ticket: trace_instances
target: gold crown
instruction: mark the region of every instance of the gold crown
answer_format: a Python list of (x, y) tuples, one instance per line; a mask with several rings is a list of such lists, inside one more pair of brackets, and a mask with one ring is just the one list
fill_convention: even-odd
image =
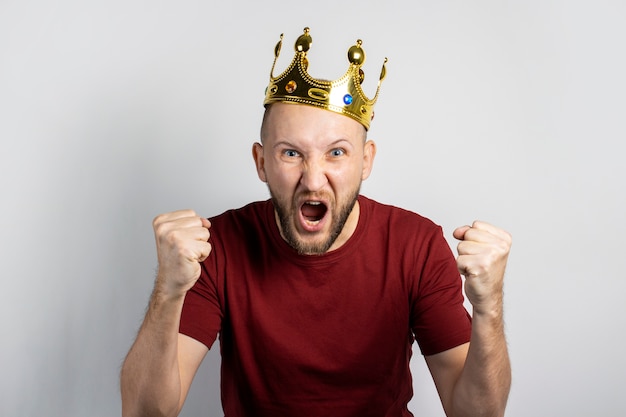
[(306, 55), (312, 43), (312, 39), (309, 34), (308, 26), (302, 35), (295, 42), (295, 55), (291, 63), (283, 73), (276, 77), (273, 76), (274, 70), (282, 44), (283, 34), (275, 47), (275, 57), (270, 74), (270, 83), (266, 90), (264, 105), (280, 102), (286, 102), (306, 104), (322, 108), (351, 117), (368, 129), (374, 116), (373, 108), (378, 96), (381, 83), (386, 74), (386, 57), (383, 64), (375, 96), (369, 100), (364, 93), (361, 86), (364, 80), (364, 73), (361, 67), (365, 61), (365, 53), (361, 47), (362, 42), (360, 38), (348, 51), (349, 68), (343, 76), (333, 81), (321, 80), (313, 78), (307, 73), (308, 63)]

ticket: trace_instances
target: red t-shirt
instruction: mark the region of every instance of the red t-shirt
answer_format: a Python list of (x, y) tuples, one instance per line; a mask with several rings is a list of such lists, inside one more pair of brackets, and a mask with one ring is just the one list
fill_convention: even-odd
[(179, 331), (211, 347), (219, 332), (222, 360), (222, 403), (226, 417), (345, 416), (411, 416), (406, 406), (413, 394), (409, 363), (414, 337), (424, 355), (436, 354), (469, 341), (472, 321), (463, 305), (462, 284), (454, 258), (440, 227), (419, 215), (359, 196), (360, 214), (357, 228), (349, 240), (337, 250), (321, 255), (298, 255), (281, 237), (276, 224), (271, 201), (257, 202), (210, 219), (212, 252), (203, 264), (201, 277), (186, 297)]

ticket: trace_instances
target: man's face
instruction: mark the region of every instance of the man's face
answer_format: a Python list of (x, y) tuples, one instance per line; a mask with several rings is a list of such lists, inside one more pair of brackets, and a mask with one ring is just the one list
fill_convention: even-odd
[(263, 145), (255, 143), (253, 151), (259, 178), (267, 183), (275, 206), (278, 223), (282, 236), (294, 249), (303, 254), (319, 254), (338, 248), (351, 236), (358, 221), (358, 207), (354, 210), (362, 181), (370, 175), (376, 147), (372, 141), (365, 141), (365, 130), (359, 123), (345, 116), (326, 110), (304, 105), (276, 103), (272, 105), (262, 130)]

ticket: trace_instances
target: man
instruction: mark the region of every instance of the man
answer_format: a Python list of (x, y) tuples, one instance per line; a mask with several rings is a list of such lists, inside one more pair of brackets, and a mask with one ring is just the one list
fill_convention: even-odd
[[(260, 143), (253, 144), (253, 155), (259, 178), (268, 185), (272, 199), (221, 214), (210, 221), (187, 209), (154, 218), (159, 268), (146, 318), (123, 366), (121, 379), (123, 416), (176, 416), (180, 411), (197, 368), (219, 333), (222, 358), (222, 405), (227, 416), (411, 416), (406, 406), (412, 395), (409, 361), (414, 339), (425, 357), (447, 416), (503, 416), (511, 379), (502, 318), (502, 280), (511, 243), (509, 233), (481, 221), (455, 229), (459, 255), (455, 261), (438, 226), (414, 213), (378, 203), (359, 194), (361, 182), (370, 175), (377, 146), (366, 137), (376, 98), (369, 100), (360, 91), (364, 55), (359, 42), (349, 50), (350, 67), (344, 77), (332, 82), (312, 79), (306, 71), (310, 37), (307, 30), (296, 42), (296, 56), (288, 69), (277, 77), (270, 77)], [(464, 308), (459, 271), (466, 276), (465, 291), (474, 309), (471, 322)]]

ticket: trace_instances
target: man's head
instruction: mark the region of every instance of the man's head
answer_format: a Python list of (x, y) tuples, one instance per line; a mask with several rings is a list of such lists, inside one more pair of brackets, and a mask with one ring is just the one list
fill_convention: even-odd
[(360, 123), (346, 116), (311, 106), (287, 103), (275, 103), (267, 107), (261, 130), (261, 144), (254, 143), (253, 153), (259, 178), (268, 185), (276, 211), (277, 221), (283, 238), (301, 254), (320, 254), (340, 247), (351, 235), (358, 221), (358, 209), (357, 198), (361, 184), (370, 174), (376, 150), (375, 143), (366, 139), (366, 130)]

